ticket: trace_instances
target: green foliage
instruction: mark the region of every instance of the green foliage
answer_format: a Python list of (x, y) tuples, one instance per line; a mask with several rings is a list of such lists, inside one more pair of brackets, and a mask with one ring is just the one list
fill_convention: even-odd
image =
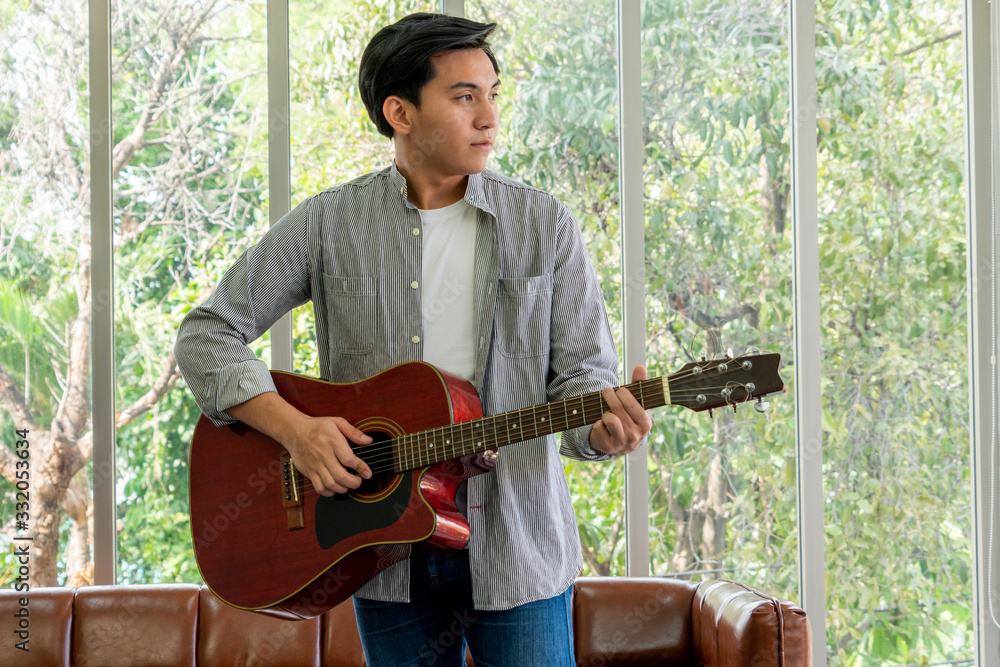
[[(968, 657), (971, 645), (965, 361), (965, 322), (960, 43), (936, 39), (957, 30), (957, 4), (844, 2), (821, 3), (816, 14), (823, 324), (829, 652), (835, 665), (930, 661)], [(643, 3), (643, 82), (646, 214), (647, 355), (652, 372), (663, 375), (706, 349), (759, 347), (783, 353), (788, 394), (774, 399), (769, 421), (657, 413), (649, 447), (652, 569), (661, 573), (701, 568), (744, 580), (794, 599), (797, 595), (792, 325), (787, 8), (783, 3), (650, 2)], [(499, 20), (498, 53), (504, 72), (506, 139), (496, 157), (501, 170), (560, 195), (579, 216), (617, 328), (621, 267), (618, 253), (614, 12), (610, 3), (577, 3), (541, 10), (517, 2), (469, 10), (474, 18)], [(617, 522), (624, 489), (620, 468), (567, 464), (590, 572), (624, 572)], [(722, 513), (724, 548), (717, 554), (704, 544), (691, 560), (678, 559), (684, 527), (700, 513), (715, 462), (721, 462), (726, 493)]]
[[(969, 658), (972, 642), (966, 353), (966, 320), (961, 43), (947, 36), (960, 28), (958, 3), (823, 1), (816, 6), (819, 190), (828, 656), (834, 665), (925, 663)], [(756, 3), (649, 0), (642, 5), (643, 117), (648, 367), (654, 375), (668, 374), (699, 354), (752, 347), (783, 353), (787, 394), (774, 398), (767, 421), (748, 410), (708, 417), (675, 409), (658, 411), (649, 443), (651, 570), (659, 574), (733, 577), (793, 599), (798, 596), (788, 67), (787, 4), (774, 0)], [(170, 87), (185, 93), (151, 125), (147, 141), (116, 180), (116, 323), (119, 407), (133, 405), (155, 383), (181, 318), (267, 225), (263, 14), (221, 8)], [(465, 3), (470, 17), (501, 23), (493, 40), (501, 67), (501, 137), (494, 168), (554, 193), (569, 205), (581, 223), (609, 308), (613, 331), (621, 338), (616, 49), (612, 1)], [(375, 29), (413, 10), (437, 10), (436, 2), (317, 1), (292, 4), (292, 189), (294, 201), (386, 163), (392, 150), (369, 121), (356, 93), (360, 49)], [(21, 236), (5, 246), (0, 278), (0, 364), (21, 387), (31, 387), (31, 408), (42, 422), (57, 409), (60, 364), (66, 364), (66, 330), (77, 314), (74, 242), (80, 221), (52, 206), (31, 206), (38, 193), (13, 185), (32, 171), (28, 162), (12, 160), (3, 185), (0, 214), (20, 221)], [(188, 535), (186, 453), (198, 409), (180, 383), (118, 433), (120, 568), (123, 581), (199, 581)], [(566, 463), (584, 547), (586, 573), (624, 573), (622, 464)], [(171, 34), (157, 23), (156, 2), (123, 5), (115, 46), (115, 139), (123, 139), (136, 122)], [(294, 315), (296, 365), (302, 372), (317, 372), (311, 313), (305, 308)], [(25, 106), (0, 98), (0, 148), (12, 156)], [(721, 529), (713, 544), (694, 526), (710, 520)], [(83, 163), (84, 135), (69, 140)], [(4, 16), (28, 16), (31, 8), (7, 8)], [(266, 339), (254, 348), (266, 358)], [(16, 66), (8, 51), (1, 65)]]

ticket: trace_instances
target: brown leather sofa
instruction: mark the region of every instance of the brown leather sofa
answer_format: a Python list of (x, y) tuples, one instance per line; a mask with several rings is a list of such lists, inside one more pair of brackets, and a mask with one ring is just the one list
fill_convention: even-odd
[[(0, 665), (133, 667), (198, 665), (203, 667), (280, 666), (352, 667), (365, 665), (350, 600), (312, 621), (288, 621), (230, 608), (207, 588), (191, 584), (153, 585), (94, 586), (83, 588), (38, 588), (23, 594), (9, 589), (0, 591)], [(810, 629), (803, 609), (728, 580), (694, 583), (666, 578), (579, 578), (574, 587), (575, 640), (578, 665), (590, 667), (690, 665), (737, 667), (808, 666), (811, 648)]]

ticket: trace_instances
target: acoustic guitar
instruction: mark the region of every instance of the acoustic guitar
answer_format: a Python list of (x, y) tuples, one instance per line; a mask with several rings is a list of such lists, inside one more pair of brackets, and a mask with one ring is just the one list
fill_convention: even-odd
[[(279, 394), (302, 412), (313, 416), (338, 415), (374, 438), (370, 444), (354, 446), (355, 452), (374, 472), (356, 491), (321, 497), (295, 468), (288, 453), (274, 440), (240, 423), (218, 428), (202, 415), (195, 429), (189, 458), (191, 522), (196, 560), (207, 586), (222, 600), (235, 607), (293, 619), (312, 618), (341, 603), (382, 570), (415, 552), (438, 552), (463, 549), (469, 539), (469, 525), (455, 505), (455, 492), (462, 480), (491, 470), (502, 446), (595, 423), (608, 407), (598, 392), (483, 418), (479, 397), (470, 383), (422, 362), (408, 362), (356, 383), (336, 384), (285, 372), (271, 372)], [(646, 409), (672, 404), (700, 411), (758, 400), (757, 409), (765, 408), (762, 398), (785, 390), (778, 372), (779, 354), (754, 354), (689, 363), (670, 376), (625, 385)]]

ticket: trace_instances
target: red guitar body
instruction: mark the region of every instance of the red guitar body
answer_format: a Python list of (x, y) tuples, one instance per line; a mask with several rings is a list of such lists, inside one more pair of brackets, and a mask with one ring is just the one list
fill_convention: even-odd
[[(311, 491), (298, 493), (299, 505), (289, 509), (286, 484), (309, 482), (294, 472), (286, 479), (287, 453), (276, 441), (240, 423), (218, 428), (202, 416), (195, 430), (190, 456), (190, 491), (191, 523), (197, 562), (207, 585), (222, 599), (233, 606), (289, 618), (313, 618), (345, 600), (380, 571), (409, 556), (412, 550), (447, 551), (466, 547), (470, 527), (455, 505), (456, 488), (464, 479), (492, 469), (489, 451), (399, 474), (385, 473), (375, 475), (354, 492), (325, 498)], [(366, 449), (374, 453), (388, 438), (482, 417), (480, 401), (471, 384), (419, 361), (399, 365), (358, 383), (335, 384), (279, 372), (272, 373), (280, 395), (304, 413), (316, 416), (341, 416), (374, 438), (373, 444), (354, 447), (360, 457), (371, 464)]]

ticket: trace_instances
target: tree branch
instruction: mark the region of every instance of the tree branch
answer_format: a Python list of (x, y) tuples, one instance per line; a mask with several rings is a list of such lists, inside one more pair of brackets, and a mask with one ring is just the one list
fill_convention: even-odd
[(36, 425), (22, 393), (14, 381), (0, 364), (0, 403), (10, 415), (17, 428), (25, 428), (34, 429)]
[(194, 43), (198, 30), (211, 14), (215, 3), (209, 1), (196, 19), (183, 26), (183, 32), (179, 33), (171, 51), (156, 76), (151, 87), (150, 96), (135, 126), (129, 134), (114, 147), (112, 158), (112, 178), (116, 180), (120, 172), (131, 160), (143, 143), (144, 138), (150, 127), (163, 111), (161, 102), (174, 78), (174, 74), (181, 65), (189, 50)]
[(909, 49), (896, 53), (894, 57), (904, 57), (922, 49), (962, 36), (962, 31), (955, 31), (935, 39), (926, 41)]
[(116, 428), (120, 429), (148, 410), (168, 392), (180, 376), (180, 372), (177, 366), (172, 348), (168, 354), (160, 374), (148, 391), (130, 406), (117, 415), (116, 422)]

